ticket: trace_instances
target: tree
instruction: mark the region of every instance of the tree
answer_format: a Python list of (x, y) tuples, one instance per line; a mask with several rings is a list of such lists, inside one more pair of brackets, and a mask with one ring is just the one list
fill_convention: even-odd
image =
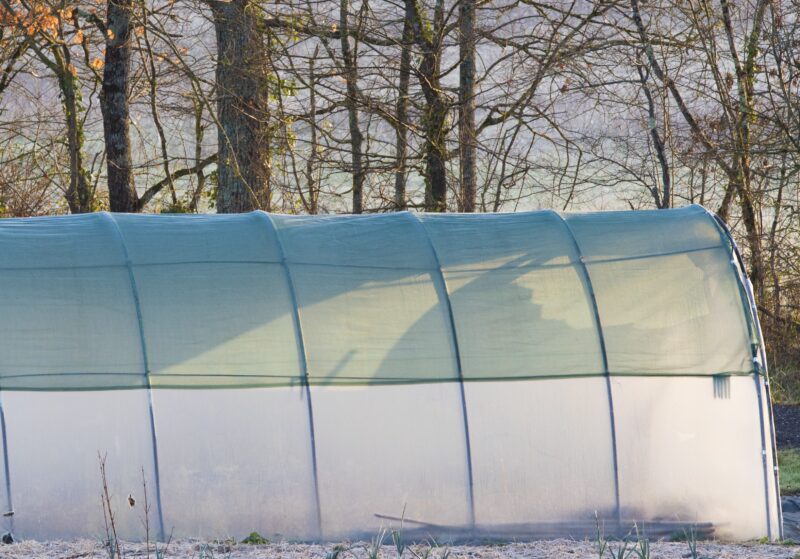
[(408, 116), (410, 76), (411, 72), (411, 47), (412, 39), (410, 18), (404, 18), (401, 40), (401, 49), (395, 119), (395, 135), (396, 139), (395, 150), (394, 205), (397, 210), (405, 210), (407, 206), (406, 183), (407, 179), (408, 131), (410, 125)]
[(357, 58), (358, 54), (356, 49), (351, 49), (348, 16), (349, 0), (340, 0), (340, 15), (339, 24), (344, 76), (346, 84), (346, 91), (345, 104), (347, 108), (350, 140), (352, 167), (352, 213), (359, 214), (363, 212), (363, 190), (365, 175), (362, 157), (362, 147), (363, 139), (359, 124), (358, 111), (358, 104), (359, 94), (357, 82), (358, 78)]
[[(724, 219), (728, 218), (733, 197), (738, 196), (750, 254), (750, 276), (755, 292), (763, 296), (764, 270), (755, 196), (753, 191), (751, 162), (753, 147), (751, 141), (751, 124), (756, 117), (755, 97), (756, 59), (769, 0), (757, 0), (753, 11), (750, 28), (744, 38), (744, 59), (740, 55), (728, 0), (720, 0), (718, 15), (711, 11), (707, 4), (689, 5), (690, 15), (693, 20), (718, 96), (717, 100), (724, 115), (722, 121), (727, 128), (729, 146), (722, 145), (709, 136), (688, 104), (677, 82), (669, 75), (658, 60), (643, 21), (638, 0), (631, 0), (632, 17), (651, 70), (670, 92), (680, 112), (696, 138), (715, 159), (728, 178), (728, 185), (717, 213)], [(724, 47), (720, 48), (714, 32), (721, 25), (723, 32)], [(718, 54), (722, 48), (727, 48), (727, 61), (719, 61)], [(725, 62), (731, 62), (735, 75), (727, 73), (724, 66)], [(736, 83), (736, 93), (732, 96), (728, 90)]]
[(269, 210), (271, 206), (270, 165), (269, 90), (270, 70), (264, 46), (264, 35), (258, 7), (250, 0), (212, 1), (208, 3), (212, 9), (217, 48), (216, 76), (218, 135), (218, 180), (217, 211), (224, 213), (244, 212), (259, 208)]
[(412, 36), (420, 51), (420, 62), (416, 70), (426, 103), (422, 118), (425, 146), (425, 210), (432, 212), (443, 212), (447, 210), (447, 189), (446, 162), (449, 156), (446, 144), (446, 123), (450, 105), (441, 83), (441, 51), (444, 27), (444, 0), (436, 0), (432, 21), (427, 17), (417, 0), (405, 0), (406, 17), (410, 23)]
[(131, 70), (131, 24), (133, 8), (133, 0), (108, 0), (106, 20), (104, 30), (106, 37), (105, 59), (100, 97), (105, 143), (110, 210), (114, 212), (138, 212), (138, 198), (134, 183), (132, 150), (130, 136), (130, 115), (128, 98)]
[(0, 6), (3, 10), (2, 19), (24, 34), (27, 46), (39, 62), (50, 71), (57, 81), (66, 125), (69, 162), (69, 183), (66, 187), (65, 194), (71, 213), (82, 213), (92, 211), (94, 204), (94, 187), (90, 180), (90, 174), (84, 163), (84, 108), (80, 83), (70, 47), (71, 37), (66, 36), (68, 32), (78, 36), (82, 33), (78, 23), (78, 15), (73, 6), (52, 5), (46, 2), (39, 2), (29, 5), (6, 0), (0, 0)]
[(460, 38), (459, 43), (461, 60), (459, 71), (459, 128), (460, 174), (461, 210), (465, 212), (474, 212), (476, 204), (477, 181), (476, 172), (476, 136), (475, 111), (475, 0), (460, 0)]

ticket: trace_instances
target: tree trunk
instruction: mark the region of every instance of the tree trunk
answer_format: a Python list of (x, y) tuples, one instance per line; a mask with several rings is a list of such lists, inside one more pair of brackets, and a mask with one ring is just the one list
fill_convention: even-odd
[(475, 0), (461, 0), (460, 13), (460, 55), (461, 61), (459, 69), (460, 82), (459, 87), (459, 135), (461, 206), (461, 210), (465, 212), (474, 212), (476, 201), (476, 139), (475, 114)]
[(54, 46), (52, 51), (56, 60), (55, 65), (59, 68), (58, 77), (67, 128), (67, 132), (70, 172), (70, 183), (66, 193), (66, 197), (71, 213), (87, 213), (93, 211), (93, 191), (89, 178), (89, 172), (84, 168), (83, 155), (84, 136), (83, 121), (79, 113), (82, 111), (80, 89), (71, 62), (68, 48)]
[(137, 212), (137, 194), (134, 184), (129, 127), (129, 111), (128, 96), (131, 52), (130, 35), (132, 8), (132, 0), (108, 0), (106, 28), (112, 33), (107, 33), (105, 59), (100, 97), (100, 104), (102, 113), (106, 151), (107, 171), (110, 208), (112, 212)]
[(189, 212), (193, 213), (196, 211), (206, 183), (206, 176), (203, 168), (200, 164), (202, 159), (202, 153), (203, 139), (205, 132), (205, 128), (203, 120), (203, 115), (204, 103), (198, 99), (193, 98), (195, 124), (194, 129), (195, 134), (194, 141), (194, 162), (197, 169), (195, 173), (196, 181), (196, 185), (189, 204)]
[(348, 113), (351, 150), (352, 174), (353, 179), (352, 186), (352, 198), (353, 204), (352, 213), (359, 214), (363, 212), (363, 195), (364, 173), (362, 157), (362, 149), (363, 137), (359, 127), (357, 103), (358, 99), (357, 81), (358, 77), (357, 62), (357, 54), (351, 51), (349, 40), (348, 0), (340, 0), (340, 33), (343, 62), (347, 93), (345, 103)]
[(394, 194), (395, 206), (398, 211), (407, 209), (406, 190), (408, 135), (408, 102), (411, 65), (411, 44), (412, 38), (410, 20), (406, 17), (404, 20), (402, 45), (399, 72), (398, 96), (396, 107), (396, 127), (395, 183)]
[(670, 207), (671, 203), (671, 179), (670, 170), (664, 143), (659, 132), (657, 125), (655, 104), (654, 99), (647, 82), (649, 75), (649, 70), (646, 71), (640, 63), (637, 68), (642, 88), (647, 101), (648, 111), (648, 125), (649, 131), (661, 173), (663, 194), (659, 194), (658, 188), (654, 185), (651, 190), (657, 209), (666, 209)]
[[(315, 174), (316, 162), (320, 148), (317, 131), (317, 117), (316, 113), (317, 109), (316, 92), (317, 80), (315, 72), (315, 63), (318, 53), (318, 46), (309, 61), (309, 94), (310, 112), (309, 116), (310, 124), (310, 142), (311, 152), (306, 162), (306, 178), (308, 190), (306, 204), (309, 214), (314, 215), (318, 213), (318, 206), (319, 190)], [(302, 196), (302, 186), (298, 185), (299, 190)]]
[[(764, 297), (763, 287), (765, 278), (761, 239), (756, 209), (752, 194), (749, 173), (742, 173), (742, 179), (736, 183), (738, 191), (741, 211), (750, 253), (750, 270), (749, 274), (755, 295), (762, 301)], [(743, 157), (747, 172), (749, 170), (749, 162)]]
[(750, 250), (750, 277), (756, 297), (763, 300), (765, 277), (757, 202), (753, 194), (751, 162), (752, 150), (750, 126), (755, 114), (755, 96), (754, 85), (756, 77), (756, 61), (758, 54), (758, 42), (761, 36), (767, 10), (772, 3), (768, 0), (758, 0), (754, 9), (751, 28), (744, 46), (744, 63), (741, 62), (735, 46), (735, 35), (727, 0), (720, 0), (723, 21), (730, 51), (737, 77), (738, 103), (738, 117), (734, 133), (734, 167), (742, 217)]
[[(738, 191), (735, 178), (731, 180), (729, 177), (729, 182), (727, 186), (721, 203), (716, 213), (722, 220), (726, 222), (729, 220), (730, 214), (731, 204)], [(705, 169), (705, 161), (704, 166), (703, 184), (705, 185), (706, 178)]]
[(432, 212), (445, 212), (447, 208), (447, 188), (445, 163), (447, 158), (447, 152), (445, 143), (446, 133), (445, 126), (448, 106), (440, 93), (440, 86), (437, 79), (435, 83), (423, 88), (426, 92), (427, 105), (424, 116), (426, 122), (425, 131), (426, 189), (425, 202), (426, 210)]
[(271, 203), (268, 94), (268, 68), (258, 16), (249, 0), (211, 1), (217, 46), (216, 85), (217, 90), (218, 146), (219, 153), (217, 209), (219, 213), (247, 212), (259, 208), (269, 210)]
[(142, 35), (144, 42), (144, 51), (142, 55), (142, 59), (144, 70), (144, 75), (148, 82), (149, 88), (149, 97), (151, 116), (159, 138), (164, 176), (167, 181), (171, 198), (171, 211), (181, 211), (181, 207), (178, 202), (176, 190), (170, 167), (167, 138), (159, 115), (157, 91), (158, 91), (157, 75), (153, 52), (148, 32), (148, 17), (147, 0), (140, 0), (143, 20)]
[(448, 109), (448, 103), (440, 82), (440, 57), (441, 43), (437, 38), (441, 23), (443, 7), (441, 0), (437, 0), (436, 14), (433, 26), (424, 20), (417, 0), (405, 0), (406, 18), (410, 19), (413, 37), (421, 51), (421, 61), (417, 70), (421, 87), (426, 103), (423, 113), (425, 144), (425, 210), (432, 212), (444, 212), (447, 208), (446, 162), (447, 158), (446, 137), (446, 121)]
[(781, 216), (783, 193), (788, 183), (787, 170), (787, 153), (783, 152), (781, 159), (781, 164), (777, 195), (773, 211), (773, 215), (769, 238), (769, 256), (770, 274), (772, 282), (772, 307), (774, 316), (773, 320), (780, 321), (782, 317), (781, 298), (781, 275), (778, 268), (779, 248), (779, 244), (777, 240), (777, 234)]

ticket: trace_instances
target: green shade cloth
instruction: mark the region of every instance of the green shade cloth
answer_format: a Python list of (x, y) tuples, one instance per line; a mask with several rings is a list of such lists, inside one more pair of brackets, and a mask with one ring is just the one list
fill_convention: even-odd
[(362, 216), (272, 216), (260, 212), (238, 215), (91, 215), (0, 220), (0, 388), (7, 390), (79, 390), (154, 387), (222, 387), (285, 386), (299, 383), (306, 373), (311, 384), (366, 384), (435, 382), (594, 375), (688, 375), (747, 374), (753, 372), (751, 319), (726, 237), (712, 217), (699, 205), (676, 210), (558, 215), (553, 211), (482, 215), (443, 215), (402, 213)]

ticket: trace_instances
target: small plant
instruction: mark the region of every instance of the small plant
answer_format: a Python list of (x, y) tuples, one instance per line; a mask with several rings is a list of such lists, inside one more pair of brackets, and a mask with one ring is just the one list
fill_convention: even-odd
[(326, 553), (325, 559), (338, 559), (346, 553), (350, 549), (343, 544), (336, 544), (330, 552)]
[(684, 529), (683, 533), (685, 541), (689, 549), (688, 553), (683, 556), (689, 559), (713, 559), (706, 555), (701, 555), (698, 550), (698, 544), (697, 531), (693, 525), (688, 532)]
[[(106, 552), (109, 559), (123, 559), (123, 549), (117, 533), (116, 518), (112, 505), (112, 497), (109, 490), (106, 463), (106, 455), (98, 452), (98, 458), (102, 483), (101, 500), (105, 529), (105, 539), (101, 539), (101, 544)], [(151, 554), (157, 559), (165, 559), (172, 537), (172, 533), (163, 546), (152, 539), (150, 519), (151, 505), (149, 499), (149, 492), (144, 468), (142, 466), (141, 470), (142, 488), (142, 498), (141, 503), (130, 493), (127, 498), (128, 506), (132, 509), (138, 506), (141, 512), (139, 517), (145, 532), (145, 554), (147, 559), (151, 559)]]
[[(198, 548), (198, 559), (216, 559), (215, 551), (213, 547), (207, 543), (201, 543)], [(223, 545), (215, 550), (224, 554), (220, 556), (223, 559), (231, 559), (232, 555), (232, 550), (230, 546)]]
[(371, 544), (366, 547), (367, 559), (380, 559), (381, 555), (381, 549), (384, 544), (387, 534), (386, 528), (381, 528), (377, 535), (371, 540)]
[(241, 543), (251, 545), (266, 545), (270, 543), (270, 541), (262, 536), (258, 532), (254, 531), (247, 536), (243, 539)]
[(393, 530), (391, 534), (392, 540), (397, 552), (397, 559), (402, 559), (404, 552), (407, 548), (407, 544), (403, 541), (403, 529), (405, 510), (405, 504), (403, 510), (400, 521), (400, 526), (399, 530)]
[(120, 542), (117, 533), (116, 522), (111, 502), (111, 497), (108, 486), (106, 467), (106, 455), (101, 455), (98, 451), (98, 457), (102, 484), (101, 501), (103, 512), (105, 530), (106, 536), (103, 542), (103, 546), (107, 553), (109, 559), (123, 559), (123, 554)]
[(633, 549), (631, 548), (629, 540), (623, 538), (623, 539), (619, 541), (617, 546), (609, 544), (607, 550), (609, 556), (613, 559), (626, 559), (633, 553)]
[[(143, 466), (141, 469), (143, 496), (143, 511), (140, 519), (144, 528), (145, 532), (146, 558), (150, 559), (151, 548), (150, 525), (150, 505), (148, 499), (148, 494), (146, 478)], [(128, 501), (129, 505), (132, 509), (136, 502), (132, 495), (128, 495)], [(157, 559), (159, 555), (156, 547), (156, 555)]]
[(695, 529), (693, 525), (688, 532), (684, 529), (683, 531), (685, 540), (689, 549), (689, 553), (688, 555), (690, 559), (704, 559), (698, 554), (697, 543), (698, 545), (697, 534)]
[[(431, 549), (435, 548), (436, 549), (441, 549), (441, 552), (438, 559), (447, 559), (451, 556), (452, 552), (449, 545), (443, 546), (436, 541), (435, 538), (431, 538), (432, 542), (430, 548)], [(428, 554), (426, 554), (427, 559)]]
[(207, 543), (200, 544), (198, 559), (213, 559), (213, 552), (210, 548)]
[(604, 559), (608, 548), (608, 540), (605, 538), (602, 527), (597, 511), (595, 511), (596, 538), (595, 540), (598, 559)]
[(651, 553), (650, 540), (646, 538), (642, 538), (636, 542), (636, 544), (633, 549), (633, 554), (634, 552), (639, 559), (651, 559)]
[(394, 544), (397, 554), (397, 558), (401, 559), (404, 553), (407, 548), (407, 544), (403, 541), (402, 530), (393, 530), (391, 534), (393, 544)]
[(410, 546), (408, 549), (413, 554), (416, 559), (430, 559), (431, 554), (433, 549), (431, 545), (425, 544), (421, 546), (417, 546), (417, 550)]
[(170, 537), (164, 546), (160, 547), (157, 543), (154, 548), (155, 559), (165, 559), (168, 548), (171, 540), (171, 535)]
[[(141, 468), (142, 482), (143, 510), (140, 519), (145, 530), (146, 558), (150, 559), (150, 554), (152, 550), (156, 559), (164, 559), (166, 555), (172, 539), (172, 532), (163, 546), (159, 545), (158, 541), (152, 542), (151, 538), (150, 517), (151, 505), (149, 501), (149, 495), (146, 477), (144, 467)], [(133, 509), (135, 503), (129, 495), (129, 504)]]
[(633, 553), (640, 559), (650, 559), (651, 555), (651, 547), (650, 540), (639, 533), (638, 527), (635, 526), (636, 534), (636, 544), (633, 549)]

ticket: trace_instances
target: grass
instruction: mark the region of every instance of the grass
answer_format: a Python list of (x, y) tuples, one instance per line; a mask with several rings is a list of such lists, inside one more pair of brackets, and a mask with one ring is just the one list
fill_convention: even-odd
[(780, 449), (778, 452), (778, 459), (780, 470), (780, 477), (781, 493), (784, 495), (800, 495), (800, 450), (796, 449)]

